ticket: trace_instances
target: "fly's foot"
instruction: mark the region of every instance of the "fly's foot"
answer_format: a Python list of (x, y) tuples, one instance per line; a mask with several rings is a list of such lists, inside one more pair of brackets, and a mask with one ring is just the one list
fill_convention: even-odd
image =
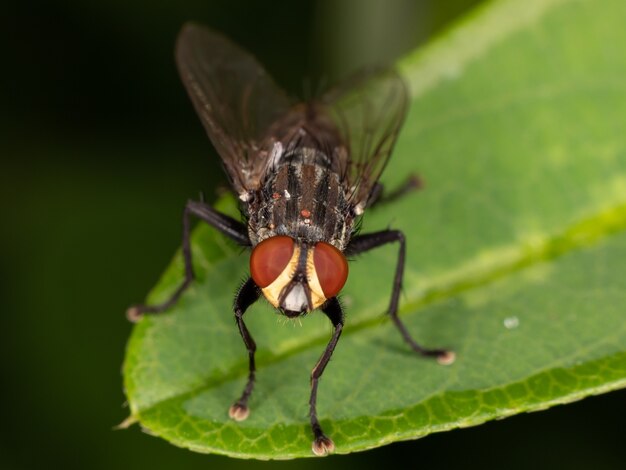
[(320, 456), (325, 456), (329, 454), (334, 452), (335, 448), (334, 442), (328, 437), (323, 434), (318, 435), (312, 443), (312, 450), (315, 455)]
[(441, 365), (450, 365), (454, 363), (456, 358), (456, 355), (454, 351), (443, 349), (425, 349), (415, 345), (413, 348), (415, 352), (423, 356), (433, 358)]
[(454, 351), (448, 350), (442, 350), (436, 357), (437, 362), (441, 365), (450, 365), (454, 363), (456, 358), (456, 355)]
[(126, 316), (129, 322), (136, 323), (144, 316), (144, 311), (143, 306), (139, 305), (133, 305), (126, 310)]
[(422, 189), (424, 186), (423, 180), (421, 179), (419, 175), (413, 173), (409, 175), (409, 176), (404, 184), (405, 188), (405, 191), (408, 192)]
[(454, 351), (445, 349), (426, 349), (420, 346), (416, 343), (411, 340), (410, 344), (413, 350), (417, 353), (425, 357), (434, 358), (441, 365), (450, 365), (454, 363), (456, 358), (456, 355)]
[(229, 417), (236, 421), (243, 421), (247, 419), (249, 415), (250, 411), (247, 405), (237, 402), (230, 407), (229, 412)]

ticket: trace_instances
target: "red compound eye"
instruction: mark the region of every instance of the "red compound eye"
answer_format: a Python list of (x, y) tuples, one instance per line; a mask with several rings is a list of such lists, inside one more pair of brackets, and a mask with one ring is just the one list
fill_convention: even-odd
[(346, 282), (348, 274), (348, 264), (344, 255), (336, 247), (324, 242), (320, 242), (315, 245), (313, 257), (315, 271), (324, 294), (327, 299), (334, 297), (338, 294)]
[(294, 248), (294, 243), (293, 239), (287, 236), (274, 236), (263, 241), (256, 246), (253, 250), (250, 259), (250, 269), (252, 278), (259, 287), (264, 288), (270, 285), (283, 271), (288, 264), (293, 254)]

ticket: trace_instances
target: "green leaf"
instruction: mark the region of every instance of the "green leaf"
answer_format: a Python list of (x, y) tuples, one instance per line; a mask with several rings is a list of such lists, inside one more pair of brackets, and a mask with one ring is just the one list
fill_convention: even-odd
[[(457, 353), (457, 363), (447, 367), (414, 356), (383, 313), (388, 303), (397, 247), (388, 246), (364, 255), (353, 264), (343, 298), (347, 307), (347, 327), (320, 384), (318, 408), (323, 427), (335, 441), (337, 453), (347, 453), (567, 402), (626, 386), (626, 263), (626, 56), (625, 3), (621, 0), (590, 1), (514, 0), (493, 2), (444, 37), (400, 63), (414, 91), (411, 112), (383, 180), (391, 188), (411, 173), (419, 173), (426, 187), (381, 210), (372, 209), (365, 214), (364, 232), (392, 226), (405, 231), (409, 251), (400, 315), (423, 345), (452, 347)], [(247, 373), (247, 356), (232, 317), (233, 292), (247, 271), (247, 257), (210, 227), (200, 226), (194, 233), (194, 262), (199, 278), (168, 314), (143, 320), (133, 329), (124, 366), (125, 385), (133, 420), (172, 443), (198, 451), (261, 459), (311, 456), (308, 418), (309, 373), (330, 337), (331, 328), (324, 316), (315, 312), (298, 322), (285, 321), (260, 301), (245, 316), (258, 345), (258, 379), (248, 420), (237, 424), (228, 418), (228, 408), (242, 391)], [(181, 280), (182, 262), (178, 255), (149, 298), (150, 303), (165, 299)]]

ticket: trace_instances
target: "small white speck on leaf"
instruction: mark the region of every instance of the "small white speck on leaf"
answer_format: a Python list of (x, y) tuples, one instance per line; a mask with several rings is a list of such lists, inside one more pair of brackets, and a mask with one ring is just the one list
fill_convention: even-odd
[(504, 318), (503, 323), (504, 327), (510, 330), (510, 329), (514, 329), (518, 327), (520, 322), (519, 321), (518, 317), (514, 316)]

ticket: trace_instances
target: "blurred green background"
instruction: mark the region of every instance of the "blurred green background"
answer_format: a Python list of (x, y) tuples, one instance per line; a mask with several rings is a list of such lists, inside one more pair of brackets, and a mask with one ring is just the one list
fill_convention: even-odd
[(177, 77), (172, 54), (176, 34), (184, 22), (191, 19), (221, 31), (253, 52), (287, 90), (298, 95), (364, 63), (391, 61), (447, 28), (479, 2), (475, 0), (406, 0), (278, 1), (228, 0), (169, 2), (83, 2), (72, 0), (63, 2), (14, 2), (3, 6), (2, 63), (0, 78), (0, 148), (1, 268), (0, 298), (2, 326), (0, 357), (2, 361), (0, 467), (10, 469), (71, 467), (84, 468), (249, 468), (376, 467), (401, 457), (422, 467), (545, 468), (625, 468), (626, 390), (551, 410), (390, 446), (359, 454), (293, 462), (249, 462), (192, 453), (142, 433), (137, 426), (123, 432), (111, 429), (127, 416), (120, 370), (130, 326), (124, 318), (125, 307), (144, 298), (180, 243), (180, 221), (184, 202), (203, 191), (212, 201), (225, 180), (212, 149)]

